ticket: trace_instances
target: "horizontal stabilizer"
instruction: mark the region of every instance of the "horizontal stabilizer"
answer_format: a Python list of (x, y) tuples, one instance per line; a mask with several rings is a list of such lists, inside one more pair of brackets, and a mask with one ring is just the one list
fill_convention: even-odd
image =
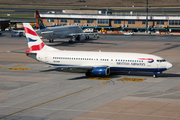
[(8, 51), (6, 52), (18, 53), (23, 53), (27, 54), (28, 53), (32, 54), (36, 54), (38, 53), (28, 52), (16, 51)]

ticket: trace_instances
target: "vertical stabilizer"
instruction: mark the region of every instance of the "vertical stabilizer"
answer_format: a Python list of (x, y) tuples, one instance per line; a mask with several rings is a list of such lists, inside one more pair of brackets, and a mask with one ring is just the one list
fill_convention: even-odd
[(29, 51), (27, 52), (38, 51), (42, 50), (45, 46), (44, 42), (43, 42), (37, 34), (29, 23), (23, 23), (24, 28), (26, 36), (29, 49)]
[(44, 24), (43, 25), (43, 21), (41, 17), (40, 16), (39, 12), (36, 10), (36, 29), (39, 29), (37, 28), (42, 29), (46, 28)]

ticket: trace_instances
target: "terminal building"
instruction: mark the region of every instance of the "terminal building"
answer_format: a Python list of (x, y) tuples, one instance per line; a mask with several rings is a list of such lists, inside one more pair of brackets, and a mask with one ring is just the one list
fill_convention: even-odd
[[(135, 15), (131, 14), (127, 15), (123, 14), (113, 14), (97, 12), (88, 12), (84, 9), (84, 14), (82, 11), (78, 13), (71, 13), (67, 12), (57, 13), (56, 12), (42, 13), (39, 15), (43, 18), (43, 23), (48, 26), (59, 25), (79, 25), (84, 29), (89, 28), (93, 28), (95, 32), (96, 31), (100, 31), (101, 29), (114, 33), (122, 31), (143, 32), (147, 31), (146, 30), (146, 15)], [(162, 33), (173, 32), (175, 33), (180, 32), (180, 16), (168, 15), (149, 15), (148, 18), (148, 31), (156, 33)]]

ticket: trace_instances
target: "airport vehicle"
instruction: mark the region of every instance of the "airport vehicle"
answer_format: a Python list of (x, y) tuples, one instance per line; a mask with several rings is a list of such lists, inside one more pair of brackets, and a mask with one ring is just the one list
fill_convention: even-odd
[(127, 33), (122, 33), (126, 36), (130, 36), (134, 34), (135, 33), (129, 32), (125, 32)]
[(16, 27), (13, 26), (11, 27), (9, 27), (5, 28), (5, 31), (10, 31), (14, 29)]
[(4, 31), (8, 31), (12, 30), (8, 27), (4, 29), (6, 30)]
[(77, 25), (71, 25), (61, 26), (47, 27), (44, 25), (42, 20), (38, 11), (36, 11), (36, 16), (38, 20), (37, 21), (39, 22), (35, 23), (39, 25), (39, 30), (36, 31), (39, 36), (42, 36), (42, 38), (45, 38), (49, 40), (49, 43), (53, 43), (54, 41), (54, 39), (61, 38), (61, 39), (66, 38), (70, 38), (69, 42), (72, 42), (73, 40), (73, 39), (78, 41), (85, 40), (90, 38), (90, 35), (96, 34), (94, 33), (84, 33), (81, 27)]
[(24, 30), (12, 30), (11, 33), (10, 37), (20, 37), (25, 36), (25, 34)]
[(59, 50), (49, 46), (45, 45), (44, 43), (36, 33), (33, 29), (29, 23), (23, 23), (26, 36), (28, 44), (29, 50), (25, 52), (27, 56), (33, 58), (37, 60), (51, 65), (50, 67), (65, 68), (74, 69), (72, 68), (87, 70), (86, 75), (86, 76), (95, 75), (100, 75), (104, 76), (109, 75), (111, 71), (119, 71), (117, 70), (126, 71), (139, 71), (152, 72), (154, 78), (158, 74), (162, 73), (162, 71), (169, 70), (172, 66), (172, 64), (168, 62), (164, 59), (158, 56), (153, 55), (149, 54), (136, 53), (114, 52), (104, 52), (98, 51), (100, 52), (79, 51), (69, 51)]
[(82, 31), (88, 33), (94, 32), (94, 29), (92, 28), (87, 28)]

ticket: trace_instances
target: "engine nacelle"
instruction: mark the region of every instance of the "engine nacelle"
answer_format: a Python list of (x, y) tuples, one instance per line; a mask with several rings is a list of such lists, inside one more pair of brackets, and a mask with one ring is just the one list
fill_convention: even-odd
[(93, 75), (106, 75), (106, 76), (110, 74), (110, 68), (108, 67), (95, 67), (94, 69), (93, 67), (92, 74)]
[(78, 35), (76, 38), (76, 40), (80, 40), (79, 41), (87, 39), (86, 38), (86, 36), (84, 35)]

